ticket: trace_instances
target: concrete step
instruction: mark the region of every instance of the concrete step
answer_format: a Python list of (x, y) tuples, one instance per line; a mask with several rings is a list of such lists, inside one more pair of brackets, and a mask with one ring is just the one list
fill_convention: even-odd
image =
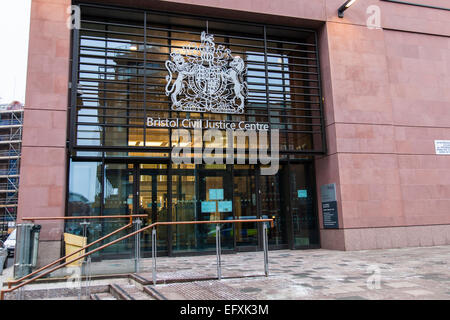
[(110, 293), (119, 300), (156, 300), (152, 296), (148, 294), (136, 286), (132, 284), (126, 284), (128, 285), (120, 284), (122, 285), (116, 284), (111, 284), (110, 287)]
[[(158, 272), (156, 278), (156, 283), (159, 284), (176, 283), (183, 282), (202, 281), (213, 280), (217, 279), (217, 275), (212, 273), (209, 274), (205, 273), (189, 271), (173, 271), (171, 272)], [(153, 274), (150, 272), (142, 272), (144, 273), (132, 274), (130, 276), (131, 279), (144, 286), (153, 284)]]
[(254, 300), (253, 297), (218, 280), (210, 280), (204, 281), (201, 281), (163, 284), (152, 285), (148, 285), (143, 288), (145, 292), (158, 300)]
[(90, 297), (91, 300), (117, 300), (111, 293), (107, 292), (103, 293), (101, 293), (91, 294)]

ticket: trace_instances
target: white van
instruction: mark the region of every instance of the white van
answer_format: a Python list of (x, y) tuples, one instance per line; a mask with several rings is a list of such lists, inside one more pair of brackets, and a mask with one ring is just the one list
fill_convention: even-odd
[(16, 230), (18, 229), (14, 229), (8, 237), (4, 243), (4, 245), (8, 251), (8, 256), (13, 256), (14, 254), (16, 242)]

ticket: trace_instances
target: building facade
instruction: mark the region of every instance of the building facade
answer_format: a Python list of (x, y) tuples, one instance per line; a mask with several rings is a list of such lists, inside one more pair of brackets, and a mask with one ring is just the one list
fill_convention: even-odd
[[(195, 221), (225, 219), (274, 218), (274, 224), (269, 229), (269, 248), (318, 248), (350, 250), (450, 244), (450, 157), (444, 149), (450, 135), (450, 10), (446, 1), (400, 1), (358, 0), (338, 18), (338, 10), (344, 0), (290, 1), (223, 1), (209, 0), (183, 1), (104, 1), (32, 0), (27, 90), (25, 108), (18, 218), (90, 215), (147, 214), (147, 223), (158, 221)], [(177, 125), (198, 122), (242, 126), (265, 126), (278, 132), (279, 171), (270, 175), (262, 174), (264, 164), (249, 162), (254, 145), (249, 139), (244, 146), (243, 163), (210, 164), (196, 161), (195, 151), (188, 156), (192, 163), (175, 163), (172, 154)], [(203, 226), (158, 227), (158, 251), (169, 255), (202, 253), (215, 249), (215, 228)], [(261, 249), (262, 228), (255, 223), (222, 226), (223, 248), (230, 251)], [(43, 221), (40, 250), (47, 259), (60, 257), (62, 232), (80, 232), (77, 224)], [(215, 102), (228, 95), (235, 106), (209, 102), (200, 110), (200, 100), (220, 91)], [(114, 229), (116, 224), (99, 224), (92, 238)], [(148, 235), (143, 237), (142, 250), (149, 253)], [(201, 63), (194, 75), (190, 64), (200, 59)], [(245, 98), (238, 98), (241, 88), (245, 81)], [(211, 49), (221, 57), (212, 63)], [(110, 253), (116, 256), (126, 251), (125, 247)], [(222, 129), (224, 143), (230, 141)], [(176, 53), (188, 58), (178, 61)], [(219, 59), (227, 64), (217, 67)], [(228, 83), (221, 92), (220, 83)]]

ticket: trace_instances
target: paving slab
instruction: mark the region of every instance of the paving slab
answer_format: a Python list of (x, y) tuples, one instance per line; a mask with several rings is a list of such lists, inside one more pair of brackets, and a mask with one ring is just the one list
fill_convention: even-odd
[[(222, 255), (222, 283), (256, 299), (390, 299), (449, 299), (450, 257), (450, 246), (425, 247), (353, 251), (338, 251), (321, 249), (313, 250), (282, 250), (269, 252), (269, 278), (264, 277), (263, 252), (246, 252)], [(182, 259), (175, 257), (158, 257), (158, 270), (176, 270), (178, 266), (203, 275), (216, 275), (216, 255), (201, 255)], [(151, 268), (151, 261), (143, 261), (143, 270)]]
[[(430, 247), (352, 251), (338, 251), (321, 249), (307, 250), (289, 250), (269, 251), (269, 276), (265, 278), (263, 258), (263, 252), (243, 252), (222, 255), (222, 281), (217, 280), (217, 262), (215, 254), (186, 257), (157, 257), (157, 275), (158, 283), (153, 289), (152, 259), (141, 259), (141, 271), (133, 280), (149, 290), (155, 290), (161, 295), (159, 299), (259, 299), (263, 300), (278, 299), (298, 300), (305, 299), (348, 299), (352, 300), (363, 299), (375, 300), (384, 299), (435, 299), (450, 300), (450, 245)], [(46, 289), (55, 288), (59, 284), (41, 283), (27, 286), (31, 291), (28, 297), (52, 299), (56, 297), (47, 293)], [(61, 284), (61, 291), (65, 296), (70, 295), (65, 284)], [(5, 281), (11, 274), (11, 270), (6, 270), (1, 280)], [(92, 285), (106, 285), (107, 279), (97, 283), (93, 280)], [(128, 284), (128, 280), (122, 279), (122, 285)], [(100, 262), (107, 265), (108, 260)], [(141, 294), (135, 290), (136, 295)]]

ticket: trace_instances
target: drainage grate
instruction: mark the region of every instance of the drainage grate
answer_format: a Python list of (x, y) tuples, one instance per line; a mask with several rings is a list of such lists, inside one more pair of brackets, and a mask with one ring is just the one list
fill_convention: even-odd
[(254, 300), (253, 297), (225, 284), (221, 281), (215, 280), (210, 280), (206, 281), (199, 281), (187, 283), (176, 283), (153, 286), (148, 286), (161, 295), (170, 300), (174, 299), (189, 300)]

